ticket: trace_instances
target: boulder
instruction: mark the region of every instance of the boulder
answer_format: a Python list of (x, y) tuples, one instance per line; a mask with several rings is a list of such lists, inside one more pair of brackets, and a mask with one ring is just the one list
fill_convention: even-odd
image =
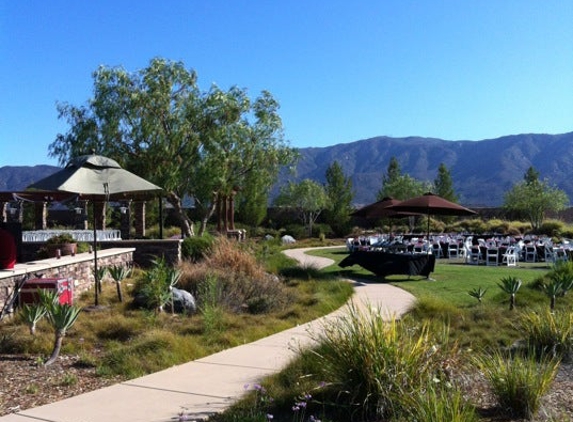
[(282, 236), (281, 240), (283, 244), (292, 244), (296, 242), (296, 241), (292, 236), (288, 235), (283, 235), (285, 236)]
[[(197, 310), (196, 306), (196, 302), (192, 294), (185, 290), (174, 288), (172, 289), (173, 296), (173, 302), (174, 312), (179, 313), (193, 314)], [(166, 312), (171, 312), (171, 300), (165, 306)]]

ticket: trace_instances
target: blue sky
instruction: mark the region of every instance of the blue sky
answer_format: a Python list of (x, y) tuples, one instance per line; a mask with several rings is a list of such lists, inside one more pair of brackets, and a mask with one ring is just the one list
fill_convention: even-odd
[(294, 147), (321, 147), (379, 136), (421, 136), (455, 140), (480, 140), (521, 133), (563, 133), (573, 131), (573, 0), (482, 0), (478, 1), (418, 0), (337, 1), (205, 0), (124, 1), (0, 0), (0, 165), (56, 164), (56, 160), (48, 157), (48, 145), (68, 127), (57, 117), (56, 102), (83, 105), (92, 95), (92, 73), (99, 65), (121, 66), (130, 71), (144, 68), (154, 56), (182, 62), (197, 72), (201, 89), (208, 90), (213, 82), (225, 90), (234, 85), (247, 89), (253, 99), (265, 88), (279, 100), (286, 137)]

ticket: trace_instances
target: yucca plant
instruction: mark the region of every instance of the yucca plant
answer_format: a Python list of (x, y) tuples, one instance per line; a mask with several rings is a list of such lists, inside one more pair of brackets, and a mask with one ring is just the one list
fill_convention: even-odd
[(550, 298), (550, 309), (553, 311), (555, 308), (556, 301), (556, 297), (563, 292), (563, 283), (558, 279), (553, 279), (548, 283), (542, 283), (541, 286), (542, 291)]
[(118, 297), (119, 302), (123, 302), (123, 296), (121, 288), (121, 283), (124, 279), (128, 278), (131, 274), (131, 268), (126, 267), (124, 266), (119, 265), (115, 266), (109, 266), (108, 271), (114, 282), (115, 280)]
[(481, 286), (480, 287), (472, 289), (472, 290), (468, 292), (469, 295), (475, 298), (481, 303), (483, 298), (485, 295), (487, 291), (487, 289), (482, 289)]
[(512, 310), (514, 309), (516, 300), (515, 299), (517, 291), (519, 290), (522, 284), (521, 280), (513, 276), (509, 276), (501, 279), (498, 285), (502, 290), (510, 295), (510, 302), (509, 309)]
[(486, 377), (499, 404), (503, 409), (514, 417), (531, 419), (539, 409), (541, 398), (549, 389), (556, 375), (559, 365), (559, 360), (545, 356), (539, 361), (533, 356), (524, 356), (520, 355), (510, 356), (498, 351), (491, 354), (481, 355), (474, 360), (477, 366)]
[(549, 277), (553, 283), (558, 283), (561, 287), (560, 292), (557, 293), (561, 296), (564, 296), (567, 292), (573, 288), (573, 274), (566, 270), (570, 267), (563, 264), (556, 264), (553, 271)]
[(55, 332), (54, 346), (51, 355), (44, 364), (45, 366), (52, 364), (56, 360), (59, 355), (64, 338), (68, 329), (72, 327), (81, 312), (81, 308), (79, 307), (67, 304), (54, 304), (47, 309), (47, 317)]
[(45, 316), (47, 311), (45, 307), (42, 304), (38, 303), (36, 304), (25, 304), (23, 305), (20, 313), (23, 319), (29, 327), (30, 332), (31, 336), (36, 334), (36, 327), (38, 322)]
[(99, 293), (101, 294), (102, 292), (102, 283), (103, 279), (107, 276), (108, 272), (108, 268), (106, 267), (98, 267), (96, 276), (97, 280), (97, 284), (96, 288), (97, 288)]

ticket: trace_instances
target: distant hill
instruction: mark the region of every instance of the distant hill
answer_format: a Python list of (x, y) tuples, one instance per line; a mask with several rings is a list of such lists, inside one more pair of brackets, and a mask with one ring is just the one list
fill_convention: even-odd
[[(500, 206), (503, 202), (503, 194), (516, 182), (522, 180), (527, 169), (532, 165), (545, 178), (563, 190), (573, 199), (573, 132), (559, 135), (533, 134), (512, 135), (489, 140), (475, 141), (446, 141), (441, 139), (416, 137), (394, 138), (384, 136), (321, 148), (299, 148), (301, 156), (294, 176), (284, 173), (273, 190), (290, 180), (297, 181), (308, 178), (324, 183), (327, 167), (335, 160), (340, 163), (346, 175), (352, 178), (355, 204), (366, 204), (374, 201), (391, 157), (397, 157), (403, 172), (417, 179), (434, 181), (440, 163), (444, 163), (451, 173), (455, 189), (460, 198), (460, 202), (468, 206)], [(8, 166), (0, 168), (0, 191), (21, 190), (30, 184), (56, 171), (58, 167), (43, 165), (30, 167), (14, 167)]]
[(352, 178), (356, 204), (366, 204), (374, 201), (391, 157), (396, 156), (403, 172), (417, 179), (432, 181), (436, 178), (440, 163), (444, 163), (451, 173), (455, 189), (460, 198), (460, 202), (468, 206), (498, 206), (502, 204), (504, 193), (516, 182), (522, 180), (527, 169), (532, 165), (540, 174), (541, 178), (545, 178), (566, 192), (573, 201), (573, 132), (559, 135), (533, 134), (513, 135), (490, 140), (474, 141), (447, 141), (439, 139), (415, 137), (401, 138), (379, 137), (321, 148), (300, 148), (301, 159), (297, 167), (296, 176), (282, 175), (280, 184), (290, 180), (297, 181), (308, 178), (324, 183), (326, 169), (335, 160), (339, 162), (347, 176)]
[(0, 167), (0, 191), (21, 191), (31, 184), (39, 180), (52, 174), (61, 168), (48, 165), (37, 165), (35, 166), (8, 166)]

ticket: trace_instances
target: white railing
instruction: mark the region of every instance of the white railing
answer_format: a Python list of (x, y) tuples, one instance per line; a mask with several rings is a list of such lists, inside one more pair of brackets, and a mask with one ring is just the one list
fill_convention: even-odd
[[(79, 242), (93, 242), (94, 235), (93, 230), (36, 230), (32, 231), (22, 231), (22, 242), (44, 242), (54, 236), (66, 233), (67, 234), (71, 234), (74, 239)], [(97, 241), (121, 240), (121, 232), (118, 230), (113, 230), (97, 230), (96, 233)]]

